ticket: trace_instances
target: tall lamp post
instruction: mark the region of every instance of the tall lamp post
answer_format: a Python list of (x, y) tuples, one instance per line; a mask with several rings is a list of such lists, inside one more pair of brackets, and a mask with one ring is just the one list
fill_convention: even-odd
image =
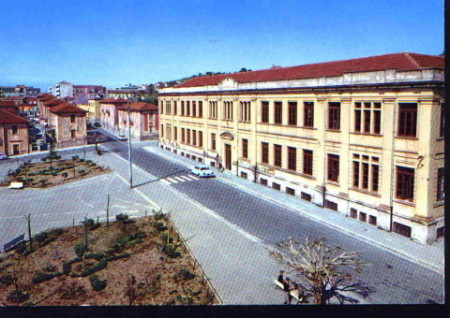
[(130, 114), (130, 109), (131, 105), (129, 101), (127, 105), (128, 121), (128, 152), (129, 170), (129, 178), (130, 188), (132, 188), (132, 166), (131, 147), (131, 133)]

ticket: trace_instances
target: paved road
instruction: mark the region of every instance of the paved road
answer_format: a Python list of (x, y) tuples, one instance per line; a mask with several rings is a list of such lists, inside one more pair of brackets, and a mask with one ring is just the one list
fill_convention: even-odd
[[(261, 240), (264, 244), (271, 246), (288, 237), (294, 237), (302, 239), (308, 235), (314, 238), (325, 237), (330, 242), (340, 246), (349, 251), (358, 251), (364, 260), (371, 264), (370, 268), (358, 276), (365, 284), (374, 287), (376, 291), (371, 297), (371, 301), (375, 303), (426, 303), (443, 302), (442, 287), (444, 283), (442, 276), (434, 272), (385, 250), (374, 246), (300, 215), (294, 211), (263, 200), (224, 183), (217, 179), (193, 180), (179, 181), (182, 179), (190, 179), (189, 175), (185, 172), (188, 167), (173, 162), (139, 148), (135, 148), (132, 153), (134, 163), (158, 178), (162, 178), (174, 173), (177, 178), (169, 177), (177, 182), (170, 182), (170, 186), (212, 210), (228, 221)], [(126, 143), (109, 143), (106, 147), (120, 155), (124, 158), (128, 158)]]
[[(117, 185), (116, 194), (131, 202), (140, 202), (145, 203), (136, 191), (148, 189), (147, 193), (154, 196), (160, 195), (161, 183), (175, 194), (173, 206), (182, 207), (184, 198), (198, 202), (204, 207), (219, 215), (228, 224), (236, 225), (235, 229), (243, 231), (246, 235), (242, 236), (231, 235), (222, 238), (221, 247), (225, 241), (230, 246), (226, 252), (232, 256), (235, 249), (244, 246), (244, 241), (232, 241), (237, 238), (241, 239), (254, 238), (263, 245), (270, 246), (289, 236), (301, 238), (309, 235), (315, 238), (324, 237), (329, 241), (350, 251), (358, 251), (372, 266), (358, 277), (366, 284), (374, 287), (376, 291), (370, 298), (370, 303), (430, 303), (443, 301), (442, 288), (444, 282), (442, 276), (419, 265), (379, 248), (373, 246), (298, 214), (297, 212), (262, 199), (237, 189), (217, 179), (198, 180), (187, 173), (186, 166), (168, 160), (137, 147), (133, 151), (133, 163), (150, 173), (152, 177), (143, 174), (135, 179), (135, 185), (144, 184), (131, 191), (125, 191), (127, 187), (125, 177), (126, 163), (122, 159), (122, 178), (103, 180), (99, 183), (88, 183), (75, 188), (82, 189), (82, 196), (68, 195), (76, 193), (69, 186), (48, 191), (48, 197), (38, 197), (39, 202), (50, 202), (52, 197), (79, 198), (75, 200), (66, 200), (79, 208), (84, 205), (93, 205), (101, 217), (103, 212), (102, 206), (106, 192), (105, 182), (110, 185)], [(34, 199), (31, 192), (25, 196), (18, 196), (11, 201), (0, 193), (0, 206), (5, 207), (0, 214), (0, 222), (4, 222), (6, 217), (15, 217), (16, 220), (27, 212), (19, 209), (12, 214), (15, 203), (25, 198), (29, 201)], [(127, 159), (127, 143), (117, 141), (104, 144), (103, 147), (123, 158)], [(266, 256), (256, 253), (251, 261), (239, 259), (254, 268), (253, 262), (264, 262)], [(229, 303), (258, 303), (256, 298), (233, 300)], [(216, 282), (224, 290), (233, 288), (234, 282)], [(15, 165), (14, 160), (0, 164), (0, 169), (6, 170)], [(196, 213), (198, 221), (205, 209), (189, 209), (189, 213)], [(218, 226), (207, 222), (204, 231), (216, 231)], [(195, 238), (190, 241), (200, 252), (203, 247), (201, 241), (196, 242)], [(36, 207), (49, 211), (55, 208), (45, 204), (38, 204)], [(192, 221), (187, 214), (180, 214), (186, 224)], [(84, 152), (79, 149), (61, 152), (68, 154)], [(217, 255), (211, 255), (211, 260), (205, 259), (214, 265)], [(186, 227), (187, 233), (196, 231), (196, 223), (190, 229)], [(275, 273), (272, 264), (264, 265), (260, 268), (268, 268)], [(249, 256), (253, 251), (249, 249), (252, 245), (247, 244), (246, 249)], [(86, 152), (87, 158), (93, 156), (92, 149)], [(206, 234), (206, 238), (217, 239), (217, 236)], [(71, 214), (60, 218), (72, 220)], [(94, 195), (89, 200), (90, 194), (98, 191), (98, 197)], [(243, 274), (236, 268), (236, 277)], [(157, 199), (170, 200), (170, 196)], [(162, 178), (163, 183), (155, 182)]]

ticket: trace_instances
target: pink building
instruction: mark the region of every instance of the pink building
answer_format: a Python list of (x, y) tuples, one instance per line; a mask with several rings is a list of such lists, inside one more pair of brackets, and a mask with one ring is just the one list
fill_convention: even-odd
[[(157, 106), (148, 103), (140, 102), (131, 102), (133, 103), (126, 104), (122, 106), (118, 109), (118, 124), (119, 134), (127, 136), (129, 124), (132, 138), (135, 138), (139, 140), (144, 140), (150, 138), (151, 133), (155, 131), (155, 128), (159, 126), (157, 121), (158, 115), (158, 110)], [(130, 118), (130, 122), (128, 122), (128, 106), (129, 104)]]
[(28, 131), (27, 120), (8, 111), (0, 109), (0, 153), (4, 153), (9, 156), (23, 154), (28, 153)]
[(116, 99), (112, 98), (109, 98), (104, 100), (99, 101), (100, 105), (100, 120), (103, 126), (107, 129), (114, 130), (118, 131), (118, 110), (131, 101), (124, 99), (120, 98)]

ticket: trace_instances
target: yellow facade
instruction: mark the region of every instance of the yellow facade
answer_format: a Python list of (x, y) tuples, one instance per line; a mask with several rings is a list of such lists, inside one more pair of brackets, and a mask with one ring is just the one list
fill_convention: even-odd
[[(220, 164), (234, 174), (296, 196), (322, 207), (327, 207), (382, 229), (399, 233), (424, 243), (432, 242), (442, 234), (444, 222), (444, 201), (442, 196), (438, 197), (438, 169), (444, 167), (444, 142), (441, 130), (441, 110), (443, 103), (442, 83), (434, 85), (416, 83), (412, 85), (391, 85), (377, 86), (369, 83), (361, 87), (329, 87), (325, 89), (306, 88), (295, 90), (282, 87), (270, 90), (239, 90), (239, 84), (227, 83), (235, 89), (190, 88), (161, 90), (159, 101), (160, 115), (160, 143), (163, 148), (216, 167)], [(401, 135), (405, 111), (409, 106), (416, 112), (416, 124), (414, 137)], [(339, 127), (330, 128), (334, 117), (329, 113), (339, 105)], [(306, 118), (312, 102), (313, 108), (312, 126)], [(404, 178), (402, 170), (413, 174)], [(269, 153), (264, 157), (264, 146)], [(193, 117), (194, 102), (196, 110)], [(268, 114), (263, 114), (267, 108)]]

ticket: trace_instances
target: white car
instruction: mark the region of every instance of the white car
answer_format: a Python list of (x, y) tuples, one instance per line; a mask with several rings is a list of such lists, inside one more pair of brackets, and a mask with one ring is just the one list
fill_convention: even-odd
[(124, 135), (119, 135), (118, 138), (119, 141), (126, 141), (129, 139)]
[(4, 160), (8, 159), (8, 156), (6, 154), (2, 153), (0, 153), (0, 160)]
[(215, 177), (215, 175), (213, 171), (211, 170), (209, 166), (205, 165), (197, 165), (193, 167), (190, 169), (191, 173), (198, 176), (199, 177)]

